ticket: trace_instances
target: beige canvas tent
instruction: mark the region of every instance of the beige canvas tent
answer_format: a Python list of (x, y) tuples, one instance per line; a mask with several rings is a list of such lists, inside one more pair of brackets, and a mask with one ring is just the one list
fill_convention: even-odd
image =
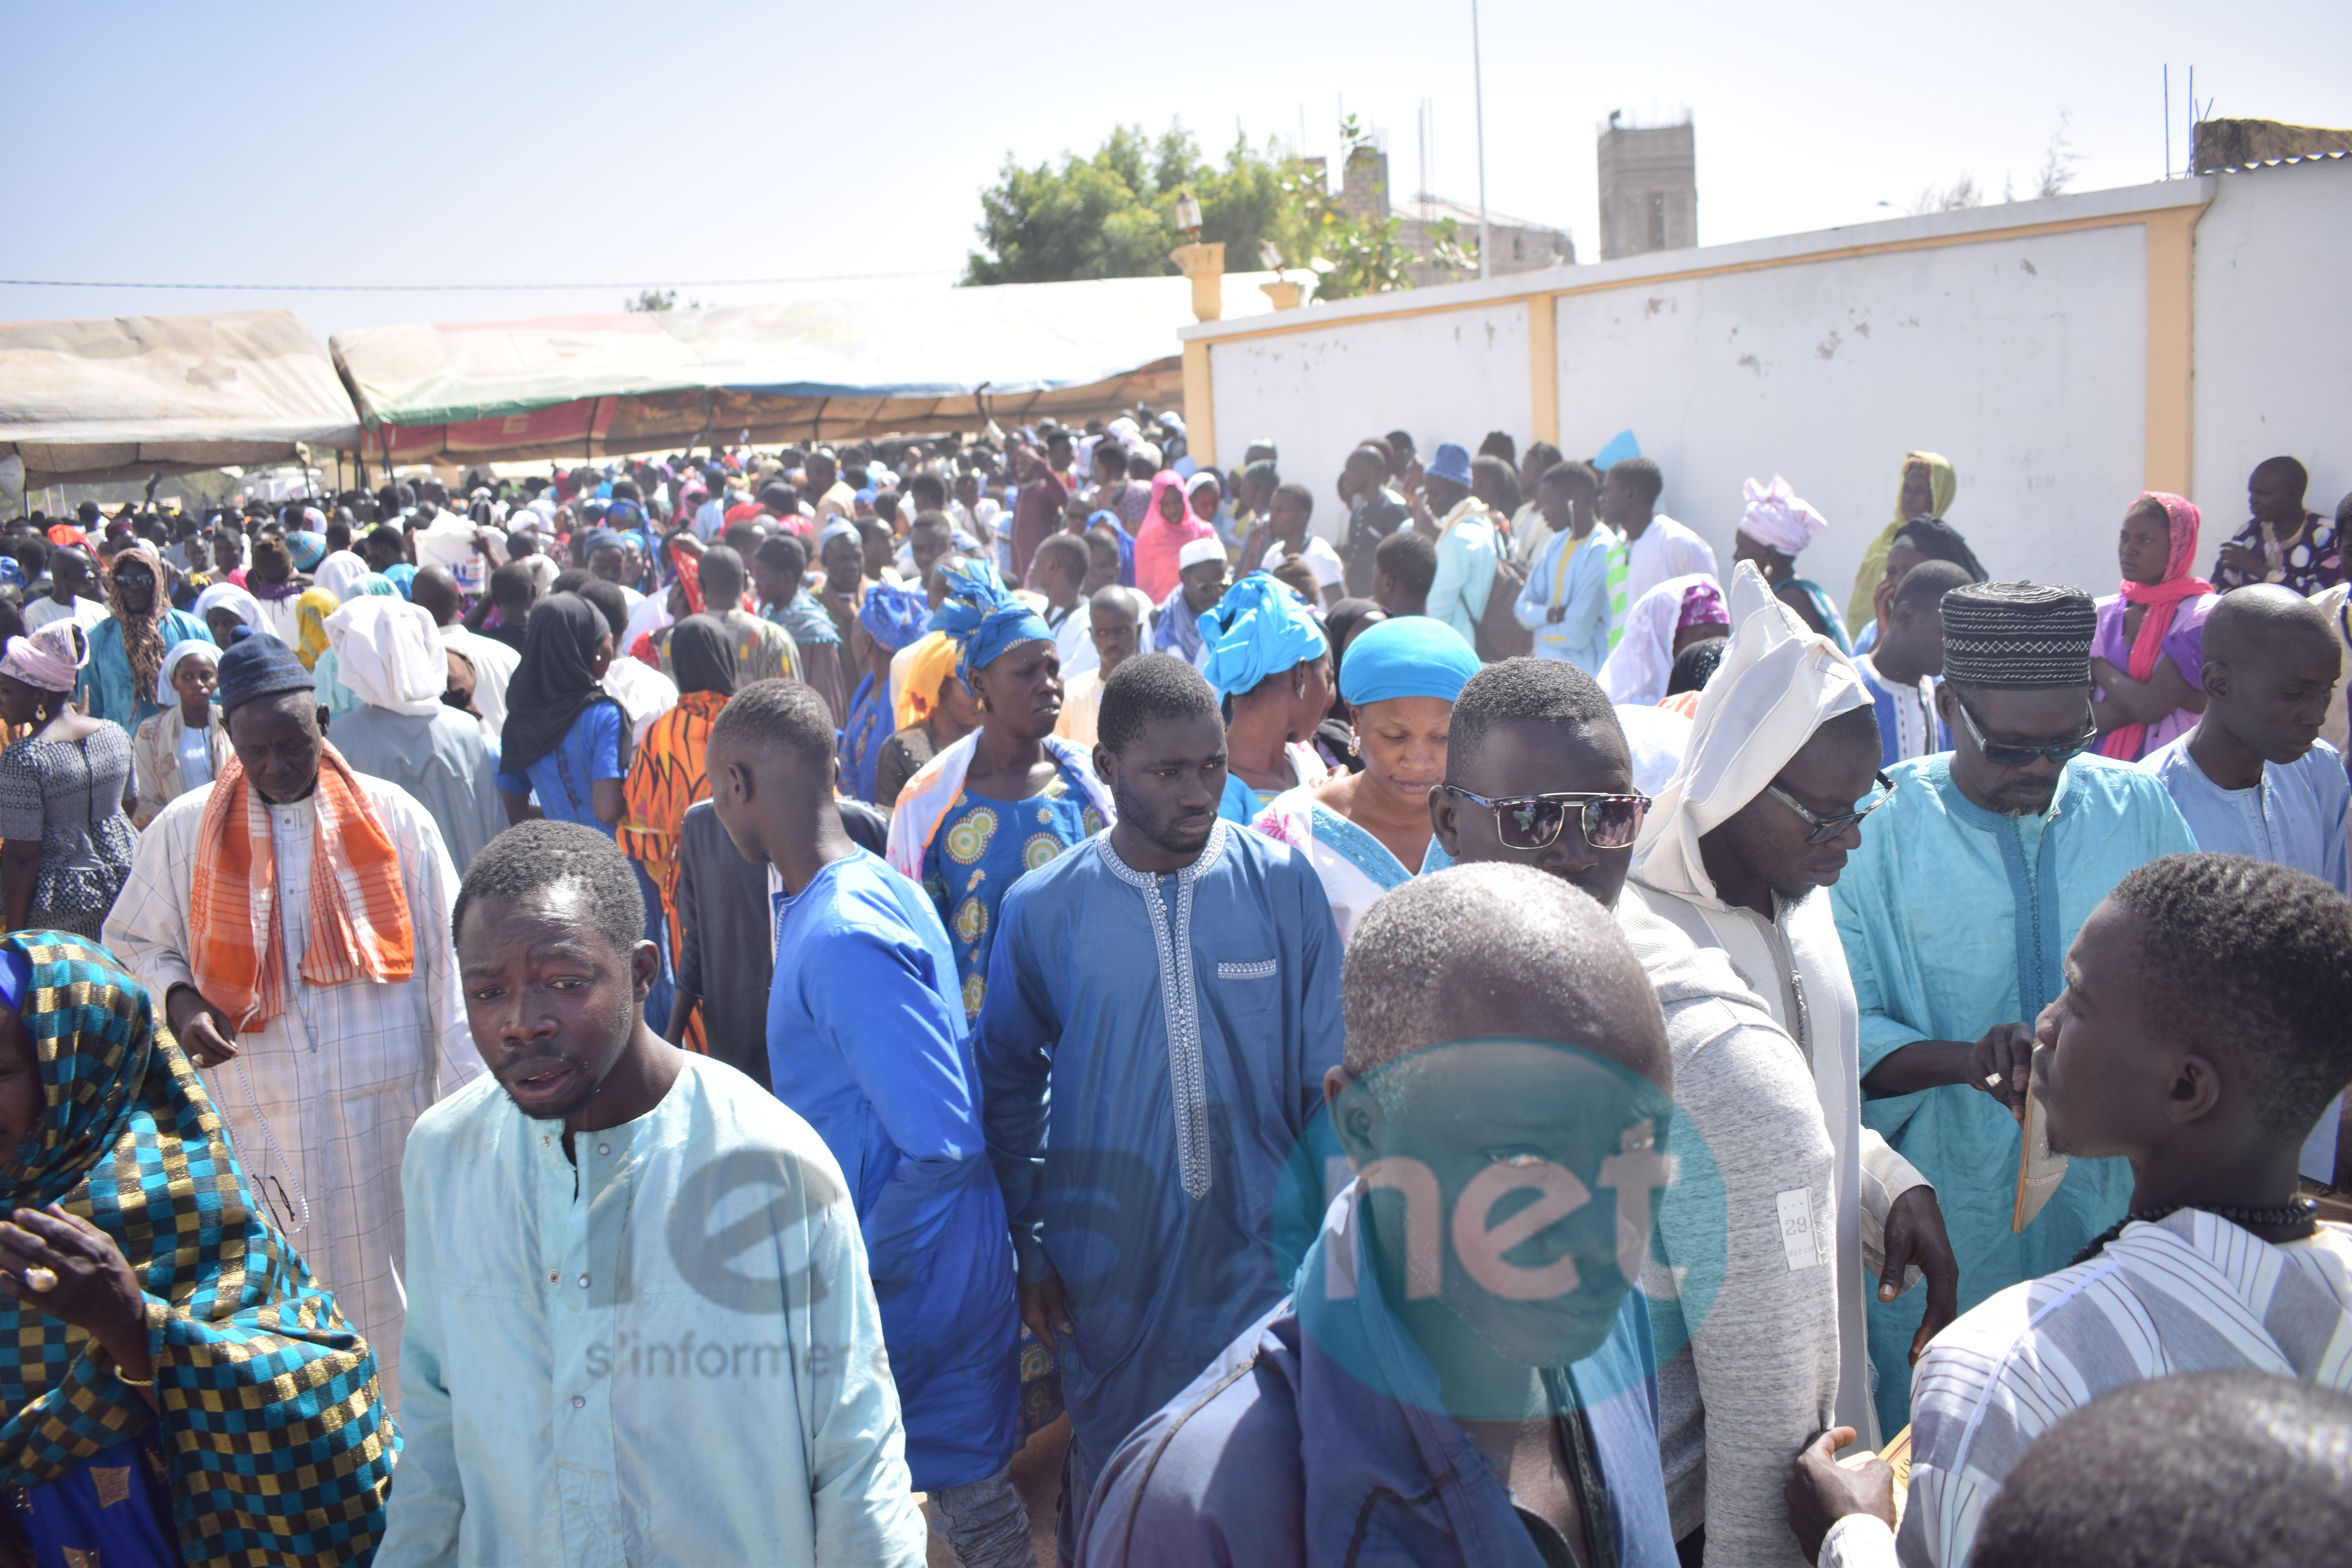
[(298, 457), (302, 448), (357, 448), (358, 420), (325, 350), (291, 311), (270, 311), (0, 324), (0, 457), (21, 459), (26, 489), (58, 483), (90, 483), (278, 461)]
[[(1167, 406), (1181, 401), (1178, 329), (1193, 321), (1190, 280), (1169, 276), (970, 289), (906, 286), (740, 307), (503, 322), (398, 326), (335, 334), (330, 345), (365, 427), (363, 454), (371, 465), (593, 458), (710, 441), (811, 442), (1053, 416), (1075, 421), (1142, 402)], [(1262, 272), (1223, 277), (1223, 308), (1227, 318), (1270, 310)]]

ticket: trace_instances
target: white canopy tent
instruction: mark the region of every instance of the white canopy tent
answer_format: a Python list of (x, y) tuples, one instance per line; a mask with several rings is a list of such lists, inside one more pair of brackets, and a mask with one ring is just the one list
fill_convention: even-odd
[(307, 449), (358, 447), (358, 419), (326, 351), (291, 311), (271, 311), (0, 324), (0, 457), (22, 460), (25, 489), (60, 483), (92, 483), (300, 458)]

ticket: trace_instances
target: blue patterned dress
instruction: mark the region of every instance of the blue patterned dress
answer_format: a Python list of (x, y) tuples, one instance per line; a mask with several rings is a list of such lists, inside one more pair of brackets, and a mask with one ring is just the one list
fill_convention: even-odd
[(1106, 823), (1089, 801), (1083, 784), (1066, 764), (1043, 793), (1018, 802), (1003, 802), (966, 792), (959, 795), (940, 823), (924, 857), (922, 886), (938, 908), (950, 933), (968, 1018), (977, 1018), (982, 1006), (998, 909), (1007, 889), (1024, 874), (1050, 863), (1064, 851), (1099, 832)]
[(895, 721), (888, 698), (887, 680), (879, 682), (870, 670), (856, 688), (838, 747), (844, 787), (856, 799), (872, 805), (876, 801), (878, 766), (883, 743), (895, 732)]

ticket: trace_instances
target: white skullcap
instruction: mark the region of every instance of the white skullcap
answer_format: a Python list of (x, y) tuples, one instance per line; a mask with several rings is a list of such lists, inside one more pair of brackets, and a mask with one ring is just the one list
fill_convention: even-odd
[(1179, 551), (1178, 563), (1180, 572), (1195, 564), (1210, 561), (1223, 562), (1224, 558), (1223, 547), (1218, 540), (1212, 536), (1194, 539), (1184, 543)]

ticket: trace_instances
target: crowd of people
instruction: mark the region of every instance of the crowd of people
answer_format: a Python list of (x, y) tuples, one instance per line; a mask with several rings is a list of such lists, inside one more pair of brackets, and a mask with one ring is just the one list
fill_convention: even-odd
[[(47, 1563), (922, 1563), (930, 1534), (968, 1568), (1062, 1563), (1977, 1564), (2322, 1562), (2352, 1525), (2352, 1230), (2337, 1222), (2352, 994), (2344, 672), (2351, 500), (2322, 517), (2293, 458), (2253, 470), (2248, 518), (2198, 577), (2199, 509), (2173, 494), (2119, 497), (2116, 593), (2000, 579), (1958, 530), (1955, 464), (1912, 451), (1843, 605), (1801, 564), (1831, 523), (1781, 476), (1745, 485), (1730, 561), (1658, 506), (1666, 477), (1627, 432), (1585, 459), (1544, 442), (1365, 439), (1343, 458), (1333, 527), (1263, 441), (1228, 472), (1194, 460), (1181, 416), (1141, 410), (1066, 426), (388, 484), (285, 506), (21, 517), (0, 531), (0, 1134), (13, 1150), (0, 1270), (0, 1556)], [(1016, 1455), (1065, 1444), (1049, 1527), (1013, 1481)]]

